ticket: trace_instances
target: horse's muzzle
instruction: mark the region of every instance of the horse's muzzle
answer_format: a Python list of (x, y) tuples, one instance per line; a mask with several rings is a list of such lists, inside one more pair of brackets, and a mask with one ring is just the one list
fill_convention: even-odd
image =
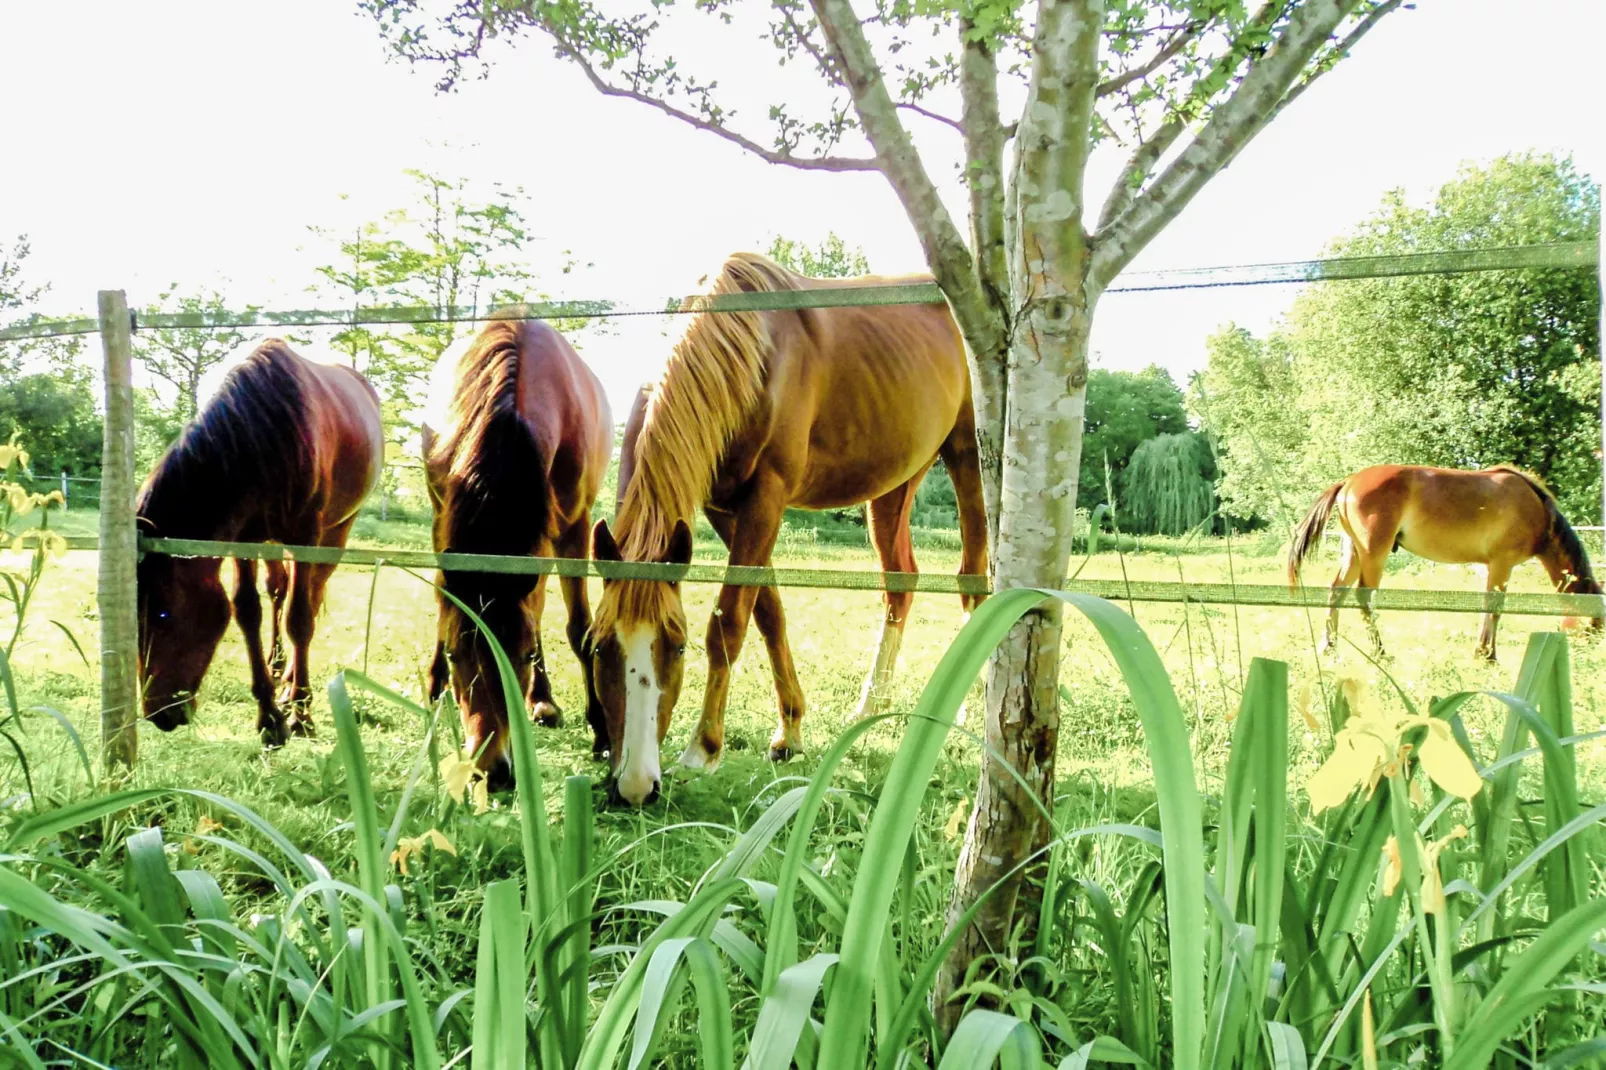
[(164, 703), (153, 709), (147, 709), (146, 718), (156, 727), (165, 732), (170, 732), (180, 726), (189, 724), (193, 716), (196, 704), (194, 694), (187, 692), (180, 692)]

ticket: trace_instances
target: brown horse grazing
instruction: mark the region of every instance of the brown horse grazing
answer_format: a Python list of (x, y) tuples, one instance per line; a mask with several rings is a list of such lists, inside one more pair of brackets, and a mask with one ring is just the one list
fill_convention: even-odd
[[(785, 507), (838, 508), (869, 501), (870, 534), (886, 571), (916, 571), (908, 525), (917, 487), (939, 455), (955, 483), (963, 542), (962, 574), (986, 572), (986, 533), (965, 347), (945, 303), (910, 306), (696, 314), (657, 385), (640, 397), (623, 445), (617, 537), (600, 521), (593, 539), (598, 560), (690, 562), (690, 523), (700, 508), (728, 548), (730, 564), (760, 566), (769, 562)], [(594, 673), (608, 728), (615, 792), (634, 806), (655, 795), (661, 778), (659, 751), (680, 687), (686, 628), (678, 585), (663, 582), (607, 581), (594, 623)], [(780, 761), (802, 748), (803, 696), (788, 646), (780, 598), (774, 588), (723, 587), (706, 635), (710, 662), (702, 716), (680, 761), (688, 767), (712, 769), (722, 757), (728, 681), (752, 615), (768, 647), (778, 697), (779, 723), (768, 750)], [(712, 293), (792, 291), (878, 284), (877, 278), (824, 280), (802, 277), (754, 254), (739, 253), (725, 262)], [(878, 652), (865, 689), (860, 713), (882, 707), (913, 594), (889, 593)]]
[[(586, 558), (589, 550), (590, 513), (613, 451), (613, 425), (602, 385), (561, 334), (543, 322), (500, 319), (483, 328), (456, 360), (450, 352), (438, 360), (422, 437), (433, 511), (436, 552)], [(444, 593), (439, 598), (438, 640), (431, 672), (431, 699), (439, 698), (449, 679), (463, 720), (466, 744), (496, 791), (512, 786), (512, 765), (505, 749), (509, 713), (495, 662), (480, 630)], [(474, 609), (510, 658), (537, 722), (551, 726), (562, 723), (546, 671), (540, 629), (547, 576), (445, 571), (441, 577), (442, 590)], [(587, 642), (591, 615), (583, 577), (565, 577), (560, 582), (569, 613), (568, 640), (584, 669), (588, 721), (593, 727), (599, 757), (607, 739), (591, 678)]]
[[(1380, 583), (1386, 558), (1396, 547), (1440, 563), (1486, 565), (1488, 591), (1505, 591), (1513, 567), (1537, 555), (1560, 593), (1601, 594), (1584, 548), (1543, 481), (1514, 467), (1502, 465), (1480, 471), (1388, 465), (1362, 469), (1324, 491), (1296, 531), (1287, 562), (1290, 588), (1298, 585), (1300, 566), (1318, 544), (1330, 514), (1336, 509), (1343, 528), (1339, 570), (1332, 583), (1323, 649), (1328, 650), (1336, 643), (1338, 610), (1344, 588), (1359, 581), (1357, 598), (1376, 649), (1382, 653), (1382, 642), (1371, 607), (1371, 593)], [(1494, 660), (1498, 613), (1486, 614), (1477, 649), (1481, 656)], [(1595, 617), (1592, 627), (1599, 629), (1605, 621)]]
[[(143, 534), (159, 537), (343, 547), (360, 505), (377, 483), (384, 451), (379, 399), (370, 385), (353, 369), (310, 362), (278, 340), (268, 340), (224, 377), (218, 390), (160, 460), (138, 494), (137, 513)], [(219, 558), (179, 558), (147, 553), (138, 565), (139, 668), (145, 715), (164, 731), (191, 720), (196, 694), (230, 618), (230, 600), (222, 587)], [(289, 731), (310, 732), (308, 648), (333, 564), (268, 564), (273, 610), (273, 670), (263, 655), (255, 561), (237, 560), (233, 610), (245, 639), (261, 736), (270, 746), (282, 745)], [(291, 656), (284, 672), (285, 700), (293, 713), (288, 722), (275, 700), (273, 680), (282, 667), (278, 616), (287, 597)]]

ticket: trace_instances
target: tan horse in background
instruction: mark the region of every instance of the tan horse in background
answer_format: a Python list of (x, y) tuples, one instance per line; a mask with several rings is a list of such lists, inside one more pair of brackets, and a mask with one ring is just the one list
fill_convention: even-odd
[[(986, 531), (965, 347), (945, 303), (887, 307), (850, 307), (695, 315), (656, 387), (638, 397), (623, 446), (617, 532), (598, 522), (593, 549), (598, 560), (690, 562), (692, 521), (700, 508), (728, 548), (731, 565), (768, 565), (785, 507), (842, 508), (868, 501), (870, 534), (885, 571), (916, 571), (908, 524), (917, 488), (939, 455), (955, 484), (962, 539), (961, 574), (986, 573)], [(680, 689), (687, 626), (677, 585), (663, 582), (606, 581), (594, 624), (594, 676), (609, 731), (615, 792), (634, 806), (655, 796), (661, 777), (659, 749)], [(722, 757), (729, 676), (753, 616), (770, 652), (780, 721), (769, 746), (770, 758), (781, 761), (802, 748), (803, 697), (786, 638), (781, 602), (775, 589), (725, 586), (707, 631), (709, 671), (701, 718), (680, 761), (687, 767), (713, 769)], [(713, 294), (810, 290), (883, 284), (881, 278), (817, 279), (797, 275), (756, 254), (738, 253), (726, 261), (713, 287)], [(863, 694), (860, 714), (883, 707), (913, 594), (888, 592), (880, 642)]]
[[(1332, 583), (1322, 650), (1329, 650), (1336, 644), (1338, 612), (1344, 589), (1358, 582), (1357, 599), (1378, 653), (1383, 645), (1371, 606), (1371, 592), (1380, 585), (1385, 561), (1396, 547), (1441, 564), (1485, 564), (1488, 591), (1504, 591), (1514, 567), (1537, 555), (1560, 593), (1601, 594), (1602, 588), (1593, 575), (1585, 549), (1545, 484), (1534, 475), (1506, 465), (1475, 471), (1415, 466), (1383, 465), (1360, 470), (1325, 490), (1297, 529), (1288, 557), (1289, 587), (1297, 587), (1301, 565), (1319, 543), (1331, 513), (1336, 511), (1343, 529), (1339, 570)], [(1493, 661), (1499, 613), (1486, 613), (1476, 652)], [(1601, 629), (1602, 618), (1593, 618), (1592, 628)]]

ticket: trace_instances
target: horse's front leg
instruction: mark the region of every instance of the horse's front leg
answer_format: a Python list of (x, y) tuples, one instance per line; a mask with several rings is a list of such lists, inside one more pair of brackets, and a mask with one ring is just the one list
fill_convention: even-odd
[[(541, 574), (525, 605), (533, 630), (533, 645), (531, 653), (531, 673), (526, 699), (535, 722), (545, 727), (557, 728), (563, 725), (562, 710), (555, 701), (546, 667), (541, 632), (547, 577)], [(543, 548), (541, 556), (548, 556), (548, 550)]]
[[(1476, 652), (1477, 656), (1491, 662), (1496, 661), (1496, 639), (1500, 612), (1494, 611), (1484, 615), (1482, 626)], [(1507, 562), (1490, 562), (1487, 569), (1486, 591), (1495, 594), (1503, 594), (1506, 590), (1513, 565)]]
[[(722, 759), (724, 743), (724, 719), (731, 670), (739, 654), (760, 588), (724, 586), (707, 631), (709, 670), (702, 715), (680, 763), (685, 767), (713, 771)], [(785, 502), (785, 488), (779, 476), (760, 472), (751, 491), (735, 515), (729, 561), (734, 566), (760, 566), (771, 558)]]
[(233, 599), (236, 619), (245, 641), (251, 677), (251, 690), (259, 708), (257, 730), (265, 745), (272, 747), (283, 746), (287, 736), (285, 720), (275, 701), (273, 678), (263, 651), (261, 630), (262, 616), (261, 601), (256, 582), (256, 563), (250, 560), (236, 559), (236, 585)]
[(268, 666), (275, 680), (284, 673), (286, 662), (281, 627), (289, 583), (286, 567), (282, 561), (266, 560), (264, 570), (271, 606), (270, 634), (271, 638)]
[[(585, 576), (564, 576), (559, 580), (568, 615), (567, 640), (581, 667), (586, 696), (586, 720), (593, 733), (593, 759), (602, 760), (608, 751), (609, 741), (605, 718), (596, 690), (590, 643), (591, 614)], [(589, 555), (591, 526), (590, 513), (587, 509), (560, 537), (555, 548), (557, 557), (584, 562)]]
[[(753, 620), (766, 644), (771, 663), (777, 699), (778, 725), (770, 743), (769, 756), (773, 761), (784, 761), (802, 750), (801, 722), (804, 712), (805, 701), (787, 639), (784, 610), (776, 587), (759, 588), (753, 610)], [(733, 514), (705, 508), (705, 515), (729, 550), (734, 538), (735, 518)]]

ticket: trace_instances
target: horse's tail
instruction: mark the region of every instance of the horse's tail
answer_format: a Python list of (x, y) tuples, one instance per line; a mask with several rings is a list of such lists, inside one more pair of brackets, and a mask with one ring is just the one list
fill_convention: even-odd
[(1298, 587), (1301, 564), (1309, 556), (1320, 541), (1338, 497), (1346, 481), (1339, 481), (1322, 493), (1295, 531), (1288, 558), (1287, 571), (1288, 582), (1291, 590)]
[(1542, 553), (1554, 546), (1564, 559), (1563, 566), (1573, 578), (1569, 586), (1572, 593), (1600, 593), (1601, 588), (1593, 573), (1587, 551), (1577, 533), (1561, 512), (1558, 503), (1546, 484), (1536, 475), (1514, 466), (1501, 464), (1494, 468), (1517, 476), (1526, 482), (1543, 503), (1547, 514), (1547, 530), (1535, 552)]
[(442, 507), (445, 515), (444, 550), (484, 554), (525, 555), (534, 552), (551, 534), (552, 513), (546, 459), (533, 432), (518, 409), (518, 388), (523, 325), (516, 321), (495, 321), (485, 327), (460, 359), (451, 435), (436, 446), (437, 455), (447, 464)]

